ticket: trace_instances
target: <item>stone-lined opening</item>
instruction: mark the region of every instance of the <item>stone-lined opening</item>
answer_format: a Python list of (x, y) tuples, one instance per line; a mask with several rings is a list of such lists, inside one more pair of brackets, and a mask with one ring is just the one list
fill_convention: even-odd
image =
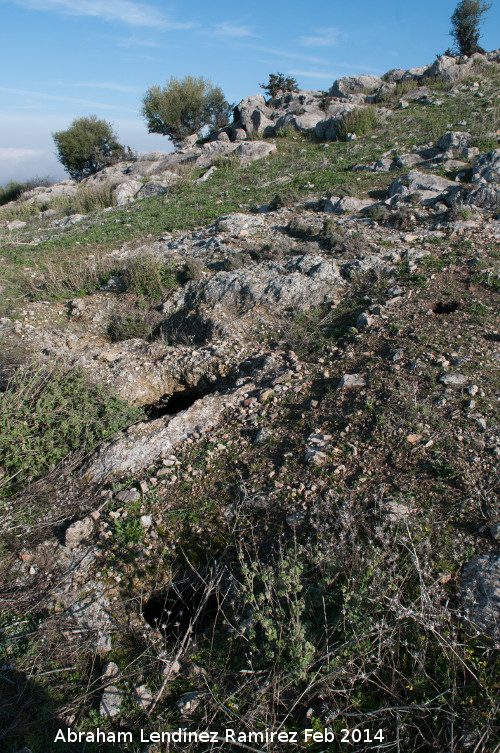
[(199, 634), (215, 621), (221, 601), (221, 594), (216, 590), (209, 591), (209, 586), (202, 580), (185, 579), (172, 584), (169, 589), (152, 595), (144, 605), (142, 611), (144, 618), (153, 628), (161, 630), (167, 640), (182, 640), (191, 625), (193, 635)]
[(432, 307), (432, 311), (436, 314), (449, 314), (454, 312), (460, 307), (460, 303), (456, 301), (445, 302), (439, 301)]
[(149, 421), (169, 415), (174, 415), (190, 407), (199, 399), (207, 395), (211, 391), (198, 388), (187, 388), (162, 397), (160, 400), (146, 407), (145, 411)]

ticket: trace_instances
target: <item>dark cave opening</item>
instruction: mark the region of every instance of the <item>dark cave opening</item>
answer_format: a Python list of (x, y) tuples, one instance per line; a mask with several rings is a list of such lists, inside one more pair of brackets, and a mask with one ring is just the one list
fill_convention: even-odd
[(160, 400), (146, 407), (145, 411), (149, 420), (160, 418), (164, 416), (174, 415), (190, 407), (199, 399), (210, 393), (209, 390), (204, 390), (195, 387), (175, 392), (170, 395), (163, 396)]
[(439, 301), (430, 308), (436, 314), (449, 314), (455, 312), (460, 307), (460, 303), (456, 301), (452, 301), (446, 302)]
[(154, 628), (161, 630), (167, 640), (178, 640), (183, 638), (191, 626), (193, 636), (202, 632), (215, 621), (222, 599), (220, 593), (202, 580), (185, 579), (174, 583), (166, 590), (152, 595), (143, 606), (142, 612), (146, 622)]

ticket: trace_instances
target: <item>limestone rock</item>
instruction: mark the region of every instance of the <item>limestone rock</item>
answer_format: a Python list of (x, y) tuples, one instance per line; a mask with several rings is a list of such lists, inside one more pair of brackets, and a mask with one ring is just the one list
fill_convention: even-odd
[(362, 388), (367, 386), (366, 378), (362, 375), (358, 374), (344, 374), (341, 379), (338, 385), (337, 389), (341, 389)]
[(94, 527), (94, 523), (91, 517), (87, 517), (83, 519), (76, 521), (69, 526), (65, 534), (65, 542), (66, 546), (71, 548), (77, 546), (83, 540), (88, 538), (91, 534)]
[(143, 685), (136, 686), (133, 691), (133, 698), (139, 707), (145, 711), (149, 708), (153, 700), (152, 694), (149, 688), (145, 684), (141, 684)]
[(14, 220), (10, 222), (9, 222), (6, 227), (10, 232), (22, 229), (27, 226), (27, 223), (23, 221), (18, 220)]
[(465, 565), (461, 580), (462, 597), (465, 617), (482, 631), (490, 634), (498, 640), (500, 636), (500, 556), (497, 551), (478, 556)]
[(137, 192), (135, 195), (135, 199), (140, 199), (156, 195), (160, 195), (166, 193), (167, 189), (168, 188), (161, 183), (156, 181), (149, 181), (144, 184)]
[(383, 80), (377, 76), (369, 74), (370, 75), (362, 75), (343, 77), (335, 81), (329, 91), (330, 96), (341, 98), (354, 94), (366, 92), (366, 90), (372, 91), (383, 85)]
[(120, 714), (122, 699), (122, 694), (118, 687), (114, 685), (108, 685), (103, 692), (100, 703), (99, 712), (101, 716), (111, 718), (112, 718)]
[(204, 692), (188, 692), (176, 701), (176, 705), (181, 714), (188, 715), (194, 712), (198, 707), (204, 695)]
[(445, 374), (440, 377), (439, 381), (445, 385), (451, 387), (455, 387), (459, 388), (464, 386), (468, 380), (466, 376), (456, 373), (451, 374)]
[(349, 213), (359, 212), (373, 205), (373, 201), (369, 199), (359, 199), (355, 197), (347, 196), (342, 198), (333, 197), (324, 201), (323, 209), (325, 212), (329, 212), (337, 214), (341, 214), (344, 212), (351, 212)]
[(134, 489), (129, 489), (127, 490), (123, 490), (117, 493), (116, 496), (117, 501), (121, 502), (125, 504), (132, 504), (136, 502), (140, 501), (141, 496), (138, 490)]
[(239, 156), (243, 164), (247, 164), (267, 156), (278, 149), (275, 144), (271, 144), (264, 142), (252, 141), (250, 142), (244, 142), (236, 146), (233, 152)]
[(465, 201), (469, 204), (488, 210), (494, 211), (500, 209), (500, 148), (478, 157), (473, 166), (472, 179), (473, 188), (466, 194)]
[(133, 200), (136, 194), (143, 186), (138, 180), (126, 180), (119, 185), (113, 192), (113, 198), (116, 206), (123, 206)]

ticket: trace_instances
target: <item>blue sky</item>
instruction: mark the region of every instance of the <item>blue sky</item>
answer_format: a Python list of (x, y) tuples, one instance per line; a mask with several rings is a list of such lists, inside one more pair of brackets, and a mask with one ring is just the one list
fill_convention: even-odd
[[(449, 20), (458, 0), (420, 0), (419, 4), (390, 0), (336, 0), (309, 2), (305, 0), (259, 0), (238, 4), (233, 0), (177, 2), (168, 3), (136, 0), (0, 0), (1, 107), (0, 112), (0, 185), (11, 179), (22, 180), (35, 175), (50, 175), (58, 179), (67, 177), (55, 157), (51, 132), (67, 128), (74, 118), (93, 114), (112, 122), (122, 142), (141, 152), (157, 149), (168, 152), (170, 142), (164, 137), (148, 133), (140, 113), (141, 97), (150, 85), (163, 83), (171, 76), (205, 76), (221, 87), (230, 103), (260, 91), (259, 83), (267, 80), (269, 73), (279, 71), (295, 77), (302, 89), (328, 89), (337, 77), (359, 73), (383, 73), (391, 68), (406, 68), (430, 63), (451, 44)], [(482, 45), (489, 50), (500, 46), (500, 0), (495, 0), (483, 25)]]

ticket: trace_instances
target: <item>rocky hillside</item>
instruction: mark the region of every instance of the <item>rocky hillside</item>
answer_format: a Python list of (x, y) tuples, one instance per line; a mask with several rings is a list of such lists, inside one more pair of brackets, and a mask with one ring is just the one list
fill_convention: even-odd
[(70, 181), (34, 189), (0, 210), (2, 278), (0, 472), (2, 551), (0, 617), (0, 741), (6, 751), (282, 751), (368, 751), (498, 751), (500, 600), (499, 409), (500, 51), (468, 58), (442, 58), (423, 68), (339, 79), (328, 92), (293, 92), (267, 101), (258, 94), (235, 107), (234, 122), (203, 143), (192, 139), (171, 155), (153, 153), (106, 169), (77, 185)]

